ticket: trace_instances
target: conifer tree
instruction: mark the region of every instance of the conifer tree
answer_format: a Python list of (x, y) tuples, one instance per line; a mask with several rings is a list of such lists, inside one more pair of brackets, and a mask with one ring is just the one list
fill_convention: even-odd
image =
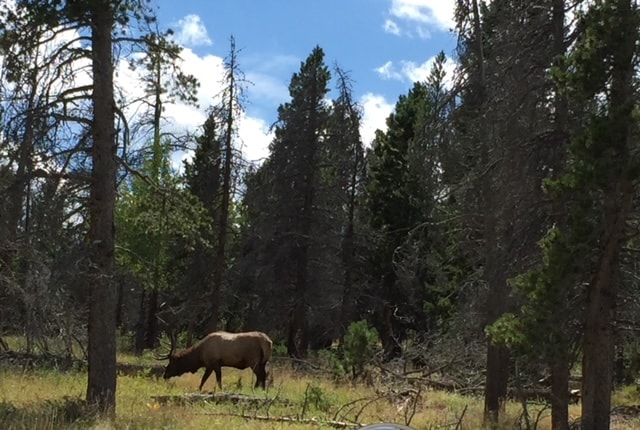
[(318, 262), (313, 244), (317, 237), (312, 234), (318, 226), (318, 215), (317, 210), (320, 176), (319, 167), (324, 157), (322, 148), (326, 140), (329, 117), (329, 107), (325, 100), (331, 73), (324, 62), (324, 51), (316, 46), (292, 78), (289, 87), (291, 100), (279, 106), (274, 138), (270, 145), (270, 155), (255, 173), (250, 175), (245, 200), (252, 230), (257, 234), (257, 241), (251, 246), (259, 248), (259, 285), (256, 285), (263, 304), (278, 313), (286, 315), (286, 322), (278, 323), (279, 328), (286, 334), (286, 343), (289, 355), (299, 357), (306, 355), (309, 342), (309, 300), (317, 291), (311, 271)]
[(366, 205), (371, 229), (379, 233), (371, 259), (371, 266), (377, 287), (373, 294), (380, 302), (375, 304), (376, 314), (376, 325), (387, 357), (391, 358), (400, 354), (399, 342), (404, 336), (404, 329), (395, 315), (405, 315), (408, 311), (404, 305), (411, 303), (409, 299), (410, 292), (397, 286), (397, 277), (394, 267), (394, 251), (400, 246), (410, 230), (418, 224), (423, 216), (417, 202), (422, 200), (415, 173), (407, 169), (410, 142), (415, 138), (418, 120), (424, 111), (424, 105), (426, 101), (426, 85), (417, 81), (407, 95), (400, 96), (393, 113), (387, 118), (387, 132), (378, 131), (371, 150), (368, 155), (366, 195)]
[(292, 287), (286, 341), (289, 355), (296, 357), (306, 356), (309, 340), (307, 313), (307, 296), (314, 290), (310, 273), (310, 263), (312, 240), (311, 235), (312, 229), (317, 220), (314, 213), (317, 196), (319, 155), (328, 120), (328, 108), (324, 99), (328, 91), (330, 72), (324, 62), (324, 51), (319, 47), (315, 47), (305, 61), (301, 64), (300, 71), (293, 75), (288, 89), (292, 100), (279, 107), (274, 139), (270, 146), (272, 163), (274, 169), (273, 198), (281, 204), (274, 209), (278, 215), (274, 223), (275, 231), (274, 240), (280, 243), (285, 257), (279, 261), (283, 285)]
[[(327, 194), (326, 213), (330, 219), (326, 221), (331, 230), (331, 236), (335, 238), (332, 245), (327, 246), (333, 255), (339, 255), (340, 259), (334, 265), (340, 268), (341, 273), (336, 274), (336, 284), (342, 286), (340, 315), (336, 317), (334, 322), (339, 320), (339, 326), (331, 332), (332, 338), (344, 336), (350, 323), (357, 319), (358, 303), (362, 294), (363, 270), (359, 256), (362, 246), (362, 235), (363, 225), (362, 216), (358, 208), (363, 198), (365, 166), (364, 157), (364, 149), (360, 135), (361, 111), (352, 96), (351, 81), (348, 74), (340, 68), (336, 67), (337, 86), (338, 96), (333, 102), (329, 123), (326, 153), (327, 163), (325, 178)], [(321, 314), (330, 314), (332, 306)]]
[[(462, 102), (457, 111), (456, 132), (463, 149), (466, 180), (461, 182), (465, 191), (459, 194), (463, 203), (463, 214), (467, 219), (476, 248), (477, 264), (482, 267), (483, 293), (479, 298), (486, 323), (492, 324), (504, 313), (517, 308), (517, 297), (512, 292), (509, 280), (532, 267), (540, 258), (536, 245), (540, 232), (550, 225), (541, 183), (549, 170), (557, 166), (550, 154), (555, 146), (546, 144), (553, 126), (551, 110), (546, 102), (552, 83), (548, 70), (555, 63), (556, 53), (549, 48), (553, 36), (552, 2), (548, 2), (548, 8), (537, 4), (501, 0), (489, 3), (474, 1), (458, 1), (458, 19), (461, 37), (461, 63), (467, 83), (460, 86)], [(487, 338), (487, 377), (485, 387), (485, 424), (495, 427), (506, 398), (512, 357), (505, 345)]]

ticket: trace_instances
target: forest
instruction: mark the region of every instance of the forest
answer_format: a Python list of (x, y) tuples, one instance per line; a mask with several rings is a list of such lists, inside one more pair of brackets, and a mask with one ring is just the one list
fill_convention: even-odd
[[(176, 101), (197, 104), (198, 81), (180, 68), (181, 48), (156, 19), (153, 4), (146, 0), (14, 1), (0, 3), (0, 352), (12, 350), (8, 337), (24, 337), (27, 352), (77, 357), (88, 362), (87, 402), (110, 414), (115, 410), (116, 353), (121, 347), (138, 354), (160, 348), (170, 335), (187, 347), (213, 330), (264, 331), (273, 339), (275, 352), (301, 362), (326, 349), (341, 358), (346, 336), (374, 336), (377, 349), (368, 360), (444, 371), (460, 380), (481, 374), (485, 424), (496, 423), (514, 389), (543, 379), (554, 430), (568, 430), (573, 378), (578, 375), (582, 430), (609, 430), (613, 388), (636, 382), (640, 368), (639, 246), (636, 190), (640, 191), (639, 29), (640, 5), (634, 0), (543, 0), (534, 2), (507, 0), (456, 0), (456, 49), (450, 58), (442, 52), (425, 78), (399, 97), (392, 112), (370, 143), (361, 139), (362, 108), (353, 96), (353, 83), (347, 70), (326, 64), (322, 46), (313, 47), (288, 84), (290, 99), (279, 106), (268, 157), (259, 165), (242, 159), (237, 125), (245, 104), (242, 59), (231, 36), (220, 103), (207, 107), (208, 119), (195, 133), (168, 133), (164, 106)], [(124, 59), (143, 76), (144, 97), (134, 100), (114, 82), (114, 63)], [(178, 168), (171, 161), (176, 150), (193, 154)], [(455, 74), (447, 76), (444, 65), (455, 63)]]

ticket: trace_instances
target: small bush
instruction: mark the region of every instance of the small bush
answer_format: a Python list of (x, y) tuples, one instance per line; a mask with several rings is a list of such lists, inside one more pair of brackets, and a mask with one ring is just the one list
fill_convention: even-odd
[(135, 350), (135, 334), (132, 332), (128, 332), (124, 333), (120, 333), (116, 339), (117, 345), (117, 350), (121, 352), (125, 352), (130, 353)]
[(361, 320), (350, 324), (344, 338), (343, 353), (344, 351), (344, 361), (346, 368), (351, 370), (352, 376), (354, 380), (363, 375), (366, 366), (372, 362), (377, 350), (377, 345), (379, 341), (379, 337), (376, 329), (369, 326), (365, 320)]
[(273, 356), (280, 357), (285, 357), (289, 354), (287, 354), (287, 349), (286, 345), (278, 343), (274, 343), (272, 353)]
[(340, 357), (343, 354), (339, 354), (334, 348), (330, 349), (322, 350), (318, 352), (318, 356), (319, 360), (329, 368), (334, 381), (335, 382), (343, 380), (346, 374), (344, 359)]
[(327, 395), (320, 386), (315, 384), (316, 383), (311, 383), (307, 388), (305, 395), (307, 403), (312, 405), (319, 411), (328, 412), (331, 406), (331, 402)]

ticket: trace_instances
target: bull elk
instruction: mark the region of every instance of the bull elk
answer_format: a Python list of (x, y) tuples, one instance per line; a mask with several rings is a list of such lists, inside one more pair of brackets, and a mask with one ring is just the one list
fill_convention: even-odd
[(251, 368), (257, 379), (255, 387), (261, 386), (265, 390), (267, 377), (266, 364), (271, 358), (272, 350), (272, 340), (264, 333), (256, 331), (239, 333), (231, 333), (221, 331), (211, 333), (191, 347), (185, 350), (174, 352), (175, 341), (173, 338), (170, 353), (157, 358), (169, 360), (163, 376), (166, 379), (189, 372), (194, 373), (204, 366), (205, 370), (199, 388), (200, 392), (211, 373), (215, 371), (218, 388), (222, 389), (222, 382), (221, 367), (233, 367), (239, 369)]

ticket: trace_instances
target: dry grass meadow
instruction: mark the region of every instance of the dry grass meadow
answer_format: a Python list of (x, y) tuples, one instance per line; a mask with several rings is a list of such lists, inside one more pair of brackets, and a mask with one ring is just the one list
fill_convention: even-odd
[[(333, 380), (330, 375), (318, 372), (295, 370), (288, 363), (277, 361), (273, 368), (274, 381), (266, 392), (252, 389), (254, 378), (250, 370), (223, 369), (223, 389), (217, 391), (216, 397), (202, 398), (196, 393), (202, 371), (166, 381), (153, 375), (152, 366), (158, 366), (151, 357), (137, 357), (121, 355), (117, 361), (143, 367), (138, 374), (121, 373), (118, 378), (117, 399), (117, 417), (112, 420), (91, 418), (82, 402), (86, 388), (86, 375), (84, 370), (59, 371), (55, 369), (0, 362), (0, 421), (2, 429), (211, 429), (225, 430), (354, 428), (378, 422), (392, 422), (409, 425), (416, 429), (460, 429), (473, 430), (481, 428), (483, 403), (482, 398), (432, 390), (395, 382), (383, 383), (380, 377), (367, 384)], [(640, 428), (640, 419), (635, 417), (633, 405), (640, 404), (640, 394), (634, 386), (615, 393), (614, 401), (619, 407), (613, 422), (616, 430)], [(526, 428), (521, 416), (522, 406), (516, 403), (508, 403), (500, 429)], [(529, 403), (530, 428), (549, 429), (549, 410), (543, 406)], [(216, 392), (215, 377), (211, 376), (203, 392)], [(579, 416), (579, 405), (573, 405), (570, 412), (574, 419)]]

